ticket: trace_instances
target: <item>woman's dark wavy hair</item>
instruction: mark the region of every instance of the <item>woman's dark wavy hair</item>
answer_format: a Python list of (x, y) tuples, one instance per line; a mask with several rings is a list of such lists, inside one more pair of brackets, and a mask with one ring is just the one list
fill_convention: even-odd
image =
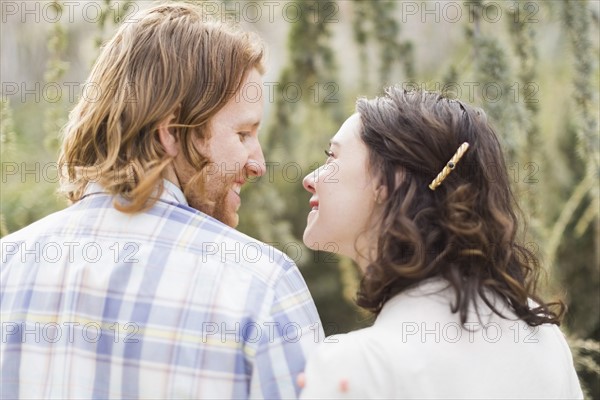
[[(479, 296), (497, 315), (503, 316), (496, 307), (490, 293), (500, 296), (519, 318), (532, 326), (548, 323), (559, 325), (566, 308), (562, 301), (546, 303), (536, 294), (536, 283), (541, 268), (536, 256), (529, 250), (516, 242), (518, 223), (516, 211), (520, 211), (511, 190), (500, 144), (483, 111), (433, 92), (409, 91), (392, 86), (386, 90), (386, 95), (371, 100), (359, 99), (356, 106), (362, 122), (361, 137), (369, 151), (369, 170), (387, 190), (388, 196), (384, 201), (377, 246), (377, 258), (368, 266), (360, 284), (357, 299), (358, 305), (377, 314), (391, 297), (428, 278), (443, 277), (454, 288), (455, 300), (451, 306), (452, 312), (459, 312), (462, 325), (466, 322), (469, 309)], [(455, 168), (434, 192), (428, 186), (464, 141), (471, 145)], [(529, 299), (537, 303), (531, 306)]]

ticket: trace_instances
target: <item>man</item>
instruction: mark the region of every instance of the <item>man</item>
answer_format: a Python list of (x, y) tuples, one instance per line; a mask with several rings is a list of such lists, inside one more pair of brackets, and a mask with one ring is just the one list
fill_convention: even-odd
[(323, 336), (316, 308), (297, 267), (283, 254), (236, 231), (241, 188), (247, 180), (265, 173), (265, 162), (257, 136), (262, 114), (263, 49), (256, 38), (217, 22), (206, 21), (194, 5), (162, 5), (144, 12), (135, 22), (124, 24), (103, 50), (88, 80), (102, 96), (83, 96), (69, 117), (59, 163), (65, 172), (60, 187), (75, 204), (2, 239), (2, 295), (1, 398), (244, 398), (249, 397), (288, 398), (297, 396), (296, 377), (304, 369), (305, 356)]

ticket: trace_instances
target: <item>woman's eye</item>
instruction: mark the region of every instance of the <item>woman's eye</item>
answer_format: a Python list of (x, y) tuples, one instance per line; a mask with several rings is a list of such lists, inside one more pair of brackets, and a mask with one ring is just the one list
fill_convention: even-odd
[(327, 155), (328, 158), (333, 158), (334, 156), (333, 152), (330, 150), (326, 150), (328, 149), (324, 150), (326, 155)]

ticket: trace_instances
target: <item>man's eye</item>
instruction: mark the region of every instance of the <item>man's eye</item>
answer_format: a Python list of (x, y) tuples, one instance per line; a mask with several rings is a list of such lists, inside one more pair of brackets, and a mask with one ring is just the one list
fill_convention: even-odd
[(239, 132), (237, 133), (239, 137), (242, 142), (246, 140), (250, 135), (250, 133), (248, 132)]

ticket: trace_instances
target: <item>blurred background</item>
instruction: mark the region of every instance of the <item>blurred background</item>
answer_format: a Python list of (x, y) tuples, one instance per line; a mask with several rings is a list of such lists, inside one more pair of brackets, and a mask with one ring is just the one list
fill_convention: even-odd
[[(373, 319), (353, 305), (359, 277), (353, 262), (327, 253), (336, 245), (327, 243), (318, 253), (305, 248), (301, 240), (309, 208), (309, 194), (302, 189), (301, 179), (324, 161), (323, 150), (344, 120), (353, 112), (356, 98), (379, 96), (388, 84), (439, 91), (485, 109), (500, 135), (515, 192), (526, 217), (527, 230), (520, 239), (539, 256), (548, 275), (542, 290), (550, 297), (563, 297), (570, 308), (562, 328), (569, 340), (587, 398), (600, 398), (600, 242), (599, 36), (599, 1), (362, 1), (341, 0), (335, 1), (198, 1), (213, 17), (229, 19), (261, 35), (270, 50), (266, 83), (266, 111), (261, 136), (269, 173), (244, 189), (239, 230), (285, 251), (300, 267), (317, 304), (327, 334), (341, 333), (369, 325)], [(2, 169), (0, 224), (2, 237), (68, 205), (57, 193), (58, 179), (56, 164), (61, 130), (73, 105), (86, 89), (85, 81), (101, 45), (120, 24), (133, 20), (136, 11), (152, 6), (156, 1), (1, 1), (1, 146)]]

